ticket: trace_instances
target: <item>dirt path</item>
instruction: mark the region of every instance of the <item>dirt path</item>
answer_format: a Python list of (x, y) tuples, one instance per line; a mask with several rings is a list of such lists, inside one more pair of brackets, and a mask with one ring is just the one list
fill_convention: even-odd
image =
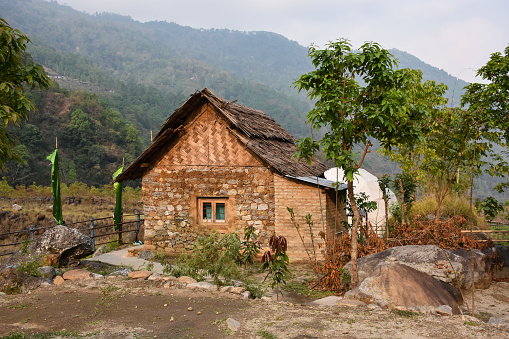
[[(313, 307), (281, 302), (273, 302), (246, 300), (229, 293), (192, 291), (187, 289), (163, 288), (159, 282), (117, 279), (92, 279), (39, 288), (26, 295), (0, 296), (0, 337), (13, 332), (22, 333), (50, 333), (56, 337), (63, 333), (71, 334), (75, 337), (102, 338), (230, 338), (371, 338), (375, 337), (390, 338), (509, 338), (509, 329), (490, 326), (480, 321), (476, 322), (456, 316), (450, 317), (416, 314), (377, 309), (340, 307)], [(509, 283), (496, 283), (492, 289), (484, 291), (486, 303), (482, 302), (479, 294), (478, 310), (491, 310), (491, 315), (506, 319), (509, 314), (509, 301), (497, 300), (493, 294), (509, 296)], [(226, 318), (234, 318), (240, 322), (240, 331), (232, 332), (226, 324)], [(489, 298), (499, 301), (496, 307), (492, 307), (494, 301)]]

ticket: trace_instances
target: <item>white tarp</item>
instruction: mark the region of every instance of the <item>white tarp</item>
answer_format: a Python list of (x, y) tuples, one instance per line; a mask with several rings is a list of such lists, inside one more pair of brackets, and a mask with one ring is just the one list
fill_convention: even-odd
[[(364, 169), (359, 169), (359, 174), (354, 177), (354, 194), (358, 194), (362, 192), (369, 196), (368, 201), (375, 201), (377, 204), (377, 209), (368, 214), (368, 220), (376, 229), (381, 230), (385, 227), (385, 205), (383, 199), (383, 194), (378, 185), (378, 178)], [(324, 173), (326, 179), (331, 181), (345, 183), (344, 174), (343, 170), (336, 167), (328, 170)], [(389, 190), (388, 199), (389, 207), (391, 203), (396, 203), (397, 199), (394, 193)]]

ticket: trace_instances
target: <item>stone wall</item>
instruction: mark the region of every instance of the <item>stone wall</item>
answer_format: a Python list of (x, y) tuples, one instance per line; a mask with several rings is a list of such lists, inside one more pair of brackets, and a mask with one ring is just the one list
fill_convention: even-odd
[[(265, 238), (274, 232), (275, 216), (274, 186), (273, 175), (269, 169), (262, 167), (219, 167), (181, 168), (165, 169), (158, 167), (149, 172), (143, 179), (143, 196), (145, 220), (145, 244), (148, 249), (156, 250), (163, 249), (169, 254), (177, 254), (184, 250), (190, 250), (198, 235), (209, 234), (214, 230), (225, 233), (237, 230), (241, 231), (247, 226), (254, 226), (259, 232), (260, 238)], [(200, 198), (227, 198), (227, 223), (203, 223), (198, 217), (198, 202)]]

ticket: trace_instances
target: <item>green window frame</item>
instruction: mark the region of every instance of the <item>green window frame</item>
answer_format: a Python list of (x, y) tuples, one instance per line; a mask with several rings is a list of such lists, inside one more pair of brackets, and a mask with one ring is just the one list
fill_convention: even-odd
[(227, 223), (228, 213), (228, 198), (207, 198), (198, 198), (198, 216), (200, 223), (218, 223), (220, 224)]

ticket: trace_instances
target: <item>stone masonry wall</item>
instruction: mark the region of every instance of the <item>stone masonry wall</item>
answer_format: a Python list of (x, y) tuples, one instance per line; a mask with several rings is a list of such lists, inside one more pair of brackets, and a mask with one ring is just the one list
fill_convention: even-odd
[[(143, 177), (143, 196), (145, 220), (145, 244), (148, 249), (157, 250), (162, 249), (168, 254), (177, 254), (185, 250), (192, 249), (192, 245), (199, 235), (208, 234), (215, 229), (221, 232), (231, 232), (237, 229), (241, 231), (247, 226), (253, 226), (260, 232), (259, 237), (264, 238), (273, 233), (275, 222), (275, 202), (273, 173), (265, 167), (209, 167), (187, 168), (183, 167), (167, 169), (159, 166)], [(228, 198), (227, 207), (228, 223), (218, 224), (205, 224), (197, 220), (198, 212), (198, 198), (221, 197)]]

